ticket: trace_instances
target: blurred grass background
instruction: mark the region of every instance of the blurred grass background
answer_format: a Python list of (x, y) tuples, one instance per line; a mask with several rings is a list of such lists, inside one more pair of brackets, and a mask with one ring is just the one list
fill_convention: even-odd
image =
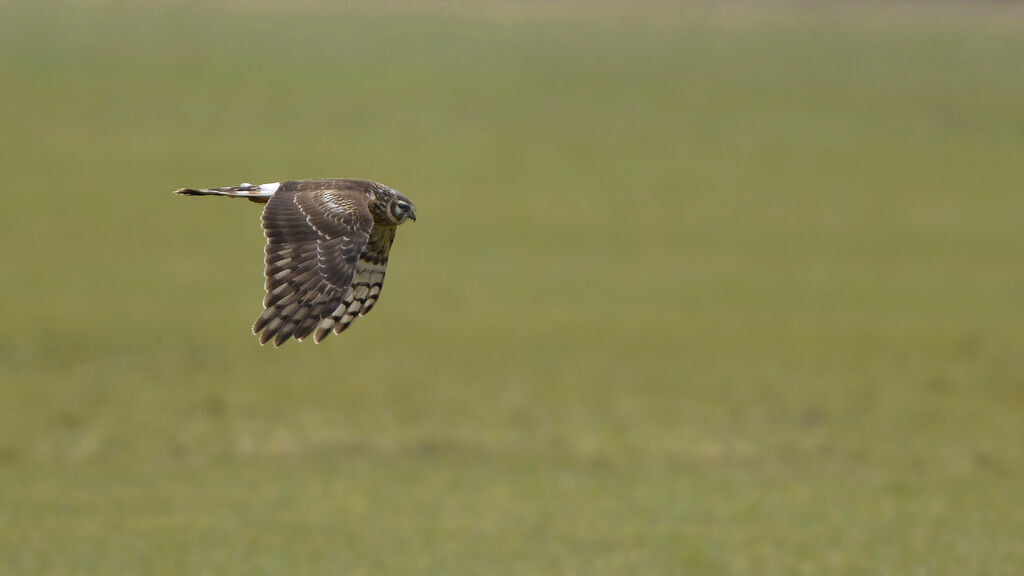
[[(0, 369), (0, 573), (9, 574), (1017, 574), (1024, 568), (1024, 268), (1024, 72), (1024, 12), (1008, 5), (762, 4), (404, 3), (366, 4), (153, 2), (0, 3), (1, 239), (5, 248)], [(261, 349), (248, 331), (263, 297), (259, 207), (245, 202), (174, 197), (172, 189), (310, 177), (365, 177), (392, 185), (416, 201), (420, 221), (400, 229), (381, 304), (341, 338)]]

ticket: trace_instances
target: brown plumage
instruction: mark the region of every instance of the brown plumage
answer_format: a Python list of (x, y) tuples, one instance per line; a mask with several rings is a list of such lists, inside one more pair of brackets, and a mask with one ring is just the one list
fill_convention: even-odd
[(261, 344), (271, 341), (278, 347), (290, 338), (301, 340), (312, 334), (316, 343), (332, 332), (341, 333), (359, 316), (367, 314), (379, 298), (391, 245), (398, 225), (416, 218), (414, 206), (406, 197), (386, 186), (370, 181), (346, 179), (319, 179), (208, 189), (182, 189), (174, 192), (183, 195), (215, 195), (244, 198), (265, 204), (262, 221), (267, 243), (265, 250), (266, 295), (263, 302), (265, 309), (252, 327)]

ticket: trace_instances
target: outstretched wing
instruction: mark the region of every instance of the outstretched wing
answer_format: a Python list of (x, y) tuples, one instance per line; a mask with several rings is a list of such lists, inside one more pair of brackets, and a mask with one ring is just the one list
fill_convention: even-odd
[(395, 236), (396, 227), (374, 226), (356, 265), (351, 289), (328, 319), (324, 319), (317, 328), (314, 338), (318, 342), (332, 330), (338, 335), (350, 325), (357, 315), (362, 316), (369, 312), (379, 298), (387, 265), (389, 252)]
[[(371, 236), (373, 219), (368, 207), (369, 197), (362, 192), (350, 190), (301, 189), (295, 190), (281, 189), (271, 198), (263, 212), (262, 220), (267, 242), (265, 253), (266, 295), (264, 299), (265, 310), (253, 325), (253, 332), (260, 335), (260, 343), (273, 340), (276, 347), (291, 337), (300, 340), (307, 336), (319, 325), (331, 321), (332, 315), (345, 301), (352, 289), (351, 285), (359, 267), (359, 257)], [(323, 337), (318, 331), (316, 342)]]

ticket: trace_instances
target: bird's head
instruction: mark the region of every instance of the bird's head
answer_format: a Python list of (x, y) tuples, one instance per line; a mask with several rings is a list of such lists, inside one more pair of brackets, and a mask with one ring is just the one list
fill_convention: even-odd
[(391, 189), (391, 197), (389, 201), (387, 213), (389, 218), (397, 225), (404, 223), (407, 219), (411, 219), (412, 221), (416, 221), (415, 207), (407, 197)]

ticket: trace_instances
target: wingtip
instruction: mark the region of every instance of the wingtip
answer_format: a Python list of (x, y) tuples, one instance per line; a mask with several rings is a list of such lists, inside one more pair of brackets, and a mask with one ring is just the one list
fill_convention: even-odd
[(274, 344), (275, 348), (278, 348), (285, 344), (292, 336), (291, 331), (285, 332), (280, 332), (275, 336), (274, 340)]

